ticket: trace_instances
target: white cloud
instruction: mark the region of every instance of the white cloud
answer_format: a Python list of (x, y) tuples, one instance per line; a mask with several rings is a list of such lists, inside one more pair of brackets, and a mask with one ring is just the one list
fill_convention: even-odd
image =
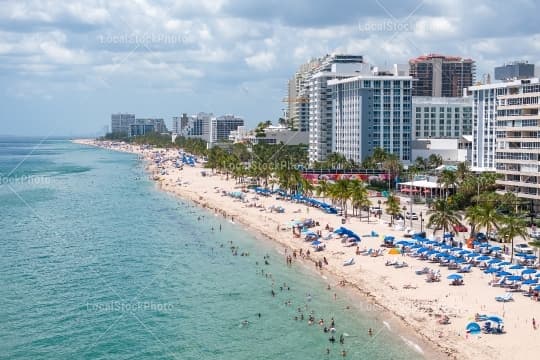
[(244, 58), (247, 65), (257, 70), (262, 71), (269, 71), (275, 66), (276, 58), (274, 54), (270, 52), (260, 52), (254, 55)]

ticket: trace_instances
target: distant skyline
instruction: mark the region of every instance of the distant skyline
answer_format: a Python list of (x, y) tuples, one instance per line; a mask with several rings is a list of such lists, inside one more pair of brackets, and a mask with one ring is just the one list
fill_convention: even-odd
[(330, 2), (301, 0), (286, 2), (277, 1), (221, 0), (179, 1), (118, 0), (111, 2), (93, 0), (69, 2), (59, 1), (2, 1), (0, 9), (0, 118), (0, 135), (80, 135), (96, 133), (109, 124), (111, 113), (128, 112), (140, 117), (161, 117), (170, 127), (171, 117), (203, 111), (217, 114), (234, 114), (244, 118), (248, 127), (265, 120), (275, 121), (283, 114), (286, 83), (300, 64), (311, 58), (334, 52), (364, 55), (368, 62), (381, 66), (397, 63), (407, 63), (409, 59), (423, 54), (436, 53), (473, 58), (477, 64), (477, 81), (486, 73), (493, 75), (493, 67), (510, 61), (525, 60), (538, 65), (540, 61), (540, 30), (536, 24), (537, 4), (531, 0), (509, 2), (449, 0), (430, 0), (422, 1), (394, 0), (340, 1), (339, 5)]

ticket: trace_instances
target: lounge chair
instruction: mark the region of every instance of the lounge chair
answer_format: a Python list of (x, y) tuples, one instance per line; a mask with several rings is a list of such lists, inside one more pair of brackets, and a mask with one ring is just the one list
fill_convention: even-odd
[(387, 260), (385, 264), (387, 266), (393, 266), (398, 264), (399, 263), (395, 260)]
[(505, 283), (506, 279), (507, 278), (503, 277), (498, 281), (490, 283), (491, 286), (496, 287), (503, 287)]
[(508, 302), (513, 300), (513, 294), (508, 292), (501, 296), (496, 296), (495, 299), (496, 301), (501, 302)]
[(363, 253), (363, 255), (368, 256), (370, 256), (372, 254), (373, 250), (373, 249), (370, 248), (369, 250)]
[(404, 261), (400, 262), (402, 263), (398, 262), (395, 264), (395, 268), (399, 268), (408, 267), (408, 264)]
[(472, 267), (471, 263), (466, 265), (462, 265), (458, 270), (459, 273), (467, 273), (471, 271)]

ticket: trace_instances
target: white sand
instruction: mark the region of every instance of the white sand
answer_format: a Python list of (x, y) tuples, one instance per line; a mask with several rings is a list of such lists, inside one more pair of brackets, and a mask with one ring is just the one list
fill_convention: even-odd
[[(451, 358), (462, 359), (538, 359), (540, 352), (540, 330), (533, 330), (532, 317), (540, 323), (540, 302), (534, 302), (520, 293), (514, 293), (514, 302), (500, 303), (494, 300), (495, 296), (504, 294), (505, 290), (487, 285), (491, 277), (477, 268), (464, 275), (465, 286), (450, 286), (446, 276), (455, 271), (406, 256), (386, 254), (380, 257), (356, 256), (354, 247), (344, 247), (338, 239), (327, 240), (327, 249), (322, 252), (312, 252), (311, 259), (321, 261), (324, 255), (330, 263), (322, 272), (329, 272), (347, 281), (349, 286), (358, 289), (358, 296), (364, 299), (368, 298), (399, 318), (416, 333), (439, 348)], [(254, 201), (255, 194), (246, 194), (251, 203), (256, 203), (267, 208), (272, 205), (282, 205), (286, 210), (284, 214), (271, 213), (247, 205), (222, 194), (215, 189), (237, 192), (240, 188), (233, 179), (227, 180), (221, 175), (202, 177), (201, 171), (212, 172), (208, 169), (185, 166), (181, 171), (170, 164), (166, 169), (167, 174), (163, 176), (153, 163), (149, 162), (149, 169), (162, 188), (183, 198), (192, 200), (207, 208), (223, 210), (230, 217), (292, 249), (311, 248), (303, 239), (293, 237), (291, 230), (276, 231), (278, 227), (293, 220), (308, 217), (318, 221), (321, 226), (312, 230), (323, 229), (327, 223), (334, 228), (341, 226), (341, 218), (304, 205), (262, 197)], [(351, 218), (345, 226), (353, 230), (363, 238), (360, 247), (378, 249), (382, 239), (361, 236), (374, 230), (380, 235), (392, 234), (399, 238), (403, 238), (403, 232), (394, 231), (381, 221), (372, 219), (369, 224), (366, 219)], [(485, 335), (467, 336), (465, 326), (474, 319), (474, 313), (502, 316), (507, 334), (501, 335)], [(427, 283), (424, 276), (418, 276), (413, 271), (426, 266), (441, 270), (442, 280), (438, 283)], [(143, 150), (136, 146), (123, 145), (113, 147), (117, 150), (141, 154), (150, 160), (153, 151)], [(410, 267), (398, 269), (384, 265), (387, 259), (406, 261)], [(448, 325), (439, 325), (437, 319), (440, 314), (447, 314), (452, 322)], [(344, 260), (355, 256), (356, 265), (346, 267), (342, 266)], [(85, 144), (96, 145), (93, 141), (80, 141)], [(403, 285), (411, 285), (414, 289), (405, 289)]]

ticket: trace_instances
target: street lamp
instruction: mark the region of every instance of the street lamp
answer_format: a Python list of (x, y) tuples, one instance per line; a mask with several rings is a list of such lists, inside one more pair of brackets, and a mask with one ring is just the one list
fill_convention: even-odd
[(419, 215), (420, 216), (421, 230), (420, 228), (421, 232), (423, 232), (423, 224), (424, 220), (423, 218), (423, 214), (421, 211)]

